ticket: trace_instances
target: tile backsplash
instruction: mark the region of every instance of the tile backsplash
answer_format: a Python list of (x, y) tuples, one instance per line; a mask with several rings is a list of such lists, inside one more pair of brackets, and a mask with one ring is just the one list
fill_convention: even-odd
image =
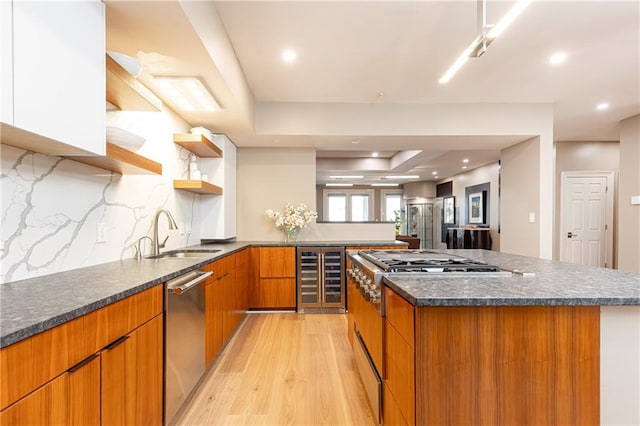
[[(1, 170), (0, 177), (2, 233), (0, 267), (0, 283), (8, 282), (133, 257), (133, 247), (141, 236), (152, 234), (154, 216), (158, 209), (168, 209), (182, 229), (169, 233), (167, 219), (160, 217), (160, 236), (170, 235), (166, 249), (181, 247), (198, 243), (200, 239), (200, 195), (173, 189), (173, 179), (187, 179), (190, 153), (172, 142), (173, 133), (189, 132), (189, 125), (168, 110), (161, 112), (120, 112), (109, 120), (111, 125), (118, 125), (147, 139), (137, 153), (163, 164), (163, 175), (121, 175), (59, 157), (40, 154), (1, 144)], [(98, 227), (105, 229), (106, 242), (98, 242)], [(149, 253), (150, 245), (148, 240), (144, 242), (145, 254)]]

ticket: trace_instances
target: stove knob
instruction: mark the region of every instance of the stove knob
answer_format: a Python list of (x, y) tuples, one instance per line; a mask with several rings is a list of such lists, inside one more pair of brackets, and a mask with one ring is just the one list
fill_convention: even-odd
[(370, 291), (366, 290), (365, 290), (363, 295), (365, 300), (368, 301), (372, 300), (371, 299), (371, 295)]

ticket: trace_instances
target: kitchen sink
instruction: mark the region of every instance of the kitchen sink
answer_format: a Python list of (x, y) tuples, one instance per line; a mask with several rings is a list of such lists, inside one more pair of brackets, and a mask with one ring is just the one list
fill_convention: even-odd
[(172, 259), (195, 258), (200, 258), (205, 257), (211, 254), (221, 251), (220, 249), (214, 249), (210, 250), (179, 250), (162, 253), (159, 255), (146, 257), (149, 259)]

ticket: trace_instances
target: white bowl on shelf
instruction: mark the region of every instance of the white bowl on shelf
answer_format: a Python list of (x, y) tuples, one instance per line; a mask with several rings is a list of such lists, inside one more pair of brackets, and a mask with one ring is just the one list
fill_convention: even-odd
[(143, 137), (130, 132), (124, 129), (118, 127), (112, 126), (106, 126), (106, 141), (119, 146), (126, 149), (131, 150), (137, 150), (145, 143), (146, 139)]

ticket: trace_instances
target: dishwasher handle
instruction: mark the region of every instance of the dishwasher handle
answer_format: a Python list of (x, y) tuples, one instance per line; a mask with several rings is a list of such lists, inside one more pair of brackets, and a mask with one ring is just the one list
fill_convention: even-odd
[(167, 289), (168, 293), (175, 294), (179, 295), (186, 292), (200, 283), (206, 279), (214, 273), (211, 271), (206, 272), (202, 271), (195, 271), (190, 273), (174, 279), (168, 282)]

